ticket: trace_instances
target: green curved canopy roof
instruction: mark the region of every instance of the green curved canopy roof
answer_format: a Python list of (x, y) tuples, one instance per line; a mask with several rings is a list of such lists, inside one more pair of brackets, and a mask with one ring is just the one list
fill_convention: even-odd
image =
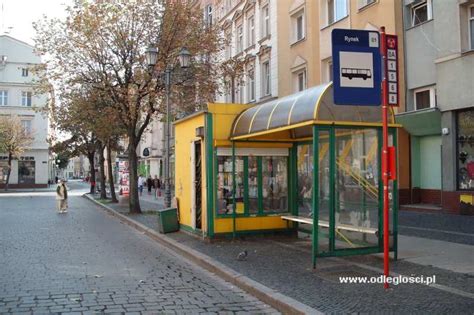
[[(255, 135), (277, 130), (303, 127), (307, 123), (321, 124), (362, 125), (366, 124), (371, 126), (375, 123), (381, 123), (382, 114), (381, 110), (381, 106), (364, 106), (342, 105), (335, 105), (333, 101), (332, 81), (331, 83), (316, 86), (294, 94), (249, 108), (245, 110), (236, 117), (233, 124), (231, 134), (231, 138), (240, 137), (246, 135)], [(299, 135), (296, 131), (293, 136), (298, 139)], [(393, 123), (393, 118), (389, 120)]]

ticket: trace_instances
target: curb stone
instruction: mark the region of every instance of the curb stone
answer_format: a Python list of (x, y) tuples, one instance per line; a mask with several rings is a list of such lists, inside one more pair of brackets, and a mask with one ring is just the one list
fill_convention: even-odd
[(309, 306), (268, 287), (245, 276), (206, 255), (163, 235), (128, 217), (114, 210), (110, 207), (97, 201), (85, 193), (83, 197), (93, 202), (98, 205), (108, 213), (123, 222), (139, 231), (168, 248), (174, 251), (203, 268), (213, 273), (243, 290), (285, 314), (323, 314), (323, 313)]

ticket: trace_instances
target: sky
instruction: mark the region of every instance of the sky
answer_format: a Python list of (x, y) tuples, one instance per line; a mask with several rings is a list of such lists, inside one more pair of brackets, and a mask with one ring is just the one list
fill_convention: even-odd
[(15, 38), (33, 45), (34, 43), (33, 39), (35, 34), (32, 23), (40, 19), (44, 14), (51, 18), (54, 17), (61, 18), (65, 17), (65, 4), (71, 4), (73, 0), (0, 0), (0, 35), (7, 33), (9, 35)]

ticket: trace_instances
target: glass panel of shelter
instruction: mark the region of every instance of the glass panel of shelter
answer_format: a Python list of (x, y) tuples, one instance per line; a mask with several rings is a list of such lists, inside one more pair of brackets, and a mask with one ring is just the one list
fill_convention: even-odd
[(377, 129), (355, 129), (337, 128), (335, 132), (335, 147), (336, 151), (335, 164), (335, 218), (334, 249), (339, 249), (377, 246), (379, 241), (376, 232), (379, 228), (380, 195), (379, 190), (379, 146)]

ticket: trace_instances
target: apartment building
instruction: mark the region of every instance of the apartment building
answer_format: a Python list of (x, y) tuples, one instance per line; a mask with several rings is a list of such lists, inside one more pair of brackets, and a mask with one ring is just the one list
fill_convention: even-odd
[(460, 212), (460, 195), (472, 196), (474, 192), (474, 38), (474, 0), (403, 0), (403, 9), (406, 57), (406, 64), (407, 112), (399, 115), (399, 119), (410, 133), (410, 188), (405, 194), (406, 202), (430, 209), (445, 209), (456, 213)]
[[(33, 53), (33, 47), (28, 44), (7, 35), (0, 35), (0, 115), (15, 116), (19, 117), (25, 129), (32, 133), (34, 137), (31, 147), (27, 150), (17, 159), (13, 161), (10, 180), (10, 187), (28, 188), (33, 187), (47, 187), (49, 172), (49, 146), (47, 141), (48, 133), (48, 119), (41, 113), (36, 110), (45, 105), (47, 101), (46, 95), (36, 96), (33, 92), (34, 86), (33, 82), (34, 78), (31, 72), (32, 66), (41, 62), (39, 57)], [(5, 184), (8, 158), (6, 152), (0, 152), (0, 187)]]

